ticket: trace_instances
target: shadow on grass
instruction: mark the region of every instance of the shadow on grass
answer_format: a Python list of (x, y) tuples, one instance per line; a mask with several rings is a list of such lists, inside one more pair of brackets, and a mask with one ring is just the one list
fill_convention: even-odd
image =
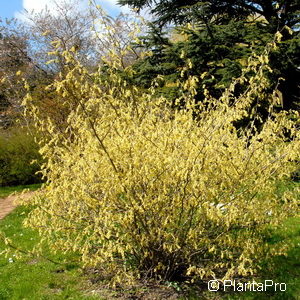
[(300, 218), (289, 218), (281, 227), (273, 233), (272, 238), (268, 240), (268, 244), (275, 244), (283, 242), (289, 245), (290, 249), (289, 250), (287, 256), (277, 256), (265, 261), (261, 264), (262, 270), (257, 281), (262, 283), (266, 280), (271, 280), (275, 283), (285, 283), (286, 286), (282, 285), (280, 290), (279, 284), (276, 289), (273, 287), (268, 288), (267, 291), (261, 292), (244, 292), (240, 293), (238, 292), (228, 295), (223, 298), (228, 300), (233, 299), (265, 300), (269, 299), (278, 300), (295, 300), (300, 299)]

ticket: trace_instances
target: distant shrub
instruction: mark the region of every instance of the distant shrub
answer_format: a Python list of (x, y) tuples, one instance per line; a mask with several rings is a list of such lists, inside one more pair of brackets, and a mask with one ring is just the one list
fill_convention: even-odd
[[(276, 191), (277, 182), (283, 180), (296, 170), (295, 161), (299, 156), (299, 132), (290, 115), (300, 116), (297, 112), (277, 113), (270, 109), (268, 118), (259, 132), (251, 124), (246, 128), (238, 130), (232, 124), (250, 113), (255, 121), (255, 103), (261, 94), (268, 90), (268, 82), (264, 75), (268, 64), (266, 53), (255, 59), (249, 59), (248, 71), (254, 75), (250, 78), (243, 75), (234, 82), (220, 99), (214, 99), (206, 92), (206, 103), (195, 105), (196, 85), (201, 83), (201, 78), (189, 77), (188, 81), (178, 82), (181, 92), (186, 107), (178, 111), (171, 110), (165, 99), (156, 97), (155, 84), (145, 93), (121, 79), (118, 73), (118, 57), (113, 58), (108, 77), (102, 80), (100, 73), (90, 73), (75, 60), (72, 52), (65, 54), (71, 70), (48, 87), (66, 106), (73, 107), (66, 119), (64, 132), (51, 118), (44, 119), (35, 103), (34, 95), (29, 92), (24, 102), (45, 138), (41, 152), (48, 161), (43, 170), (48, 179), (47, 187), (32, 202), (35, 207), (26, 221), (27, 225), (37, 228), (53, 248), (78, 252), (86, 265), (95, 266), (108, 273), (116, 280), (123, 280), (127, 277), (153, 277), (167, 280), (213, 278), (229, 278), (254, 274), (257, 270), (260, 259), (276, 254), (286, 253), (285, 245), (269, 245), (264, 241), (269, 228), (281, 223), (284, 218), (298, 213), (296, 191), (288, 191), (279, 197)], [(235, 85), (240, 82), (248, 84), (248, 89), (238, 96), (234, 96)], [(275, 93), (263, 98), (271, 102), (279, 101)], [(192, 114), (196, 108), (201, 117), (196, 121)], [(291, 137), (288, 143), (283, 134), (288, 129)]]
[[(38, 151), (38, 146), (35, 142), (33, 136), (28, 134), (25, 129), (14, 127), (12, 128), (0, 131), (0, 186), (4, 186), (37, 183), (41, 181), (41, 175), (34, 174), (40, 169), (41, 157)], [(32, 163), (35, 159), (36, 163)]]

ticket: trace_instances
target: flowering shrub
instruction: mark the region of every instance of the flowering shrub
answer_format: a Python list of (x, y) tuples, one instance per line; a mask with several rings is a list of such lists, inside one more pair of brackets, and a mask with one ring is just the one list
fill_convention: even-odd
[[(38, 227), (43, 238), (49, 242), (52, 248), (67, 251), (77, 251), (86, 266), (95, 266), (112, 275), (115, 281), (126, 278), (153, 277), (169, 280), (207, 278), (230, 278), (237, 275), (245, 276), (256, 272), (259, 260), (275, 254), (285, 253), (284, 245), (268, 246), (264, 240), (270, 225), (275, 226), (286, 217), (297, 213), (296, 190), (286, 192), (279, 197), (276, 192), (276, 184), (291, 174), (296, 168), (294, 161), (299, 157), (299, 130), (295, 121), (299, 116), (297, 112), (277, 113), (271, 108), (267, 120), (258, 132), (255, 127), (255, 102), (260, 95), (267, 93), (268, 82), (263, 73), (268, 67), (267, 52), (259, 57), (249, 59), (248, 67), (240, 78), (236, 79), (220, 99), (213, 99), (206, 91), (206, 100), (201, 104), (195, 105), (196, 86), (201, 83), (201, 78), (190, 77), (187, 81), (178, 84), (183, 92), (181, 98), (186, 104), (184, 109), (173, 111), (164, 99), (155, 97), (156, 84), (147, 92), (129, 84), (119, 76), (117, 58), (113, 59), (105, 77), (101, 76), (100, 71), (91, 74), (75, 60), (72, 52), (65, 52), (66, 59), (70, 62), (70, 71), (47, 88), (67, 107), (72, 107), (65, 121), (65, 129), (62, 133), (51, 119), (42, 118), (30, 91), (24, 102), (28, 112), (35, 117), (37, 126), (44, 134), (44, 139), (41, 143), (41, 153), (48, 160), (43, 171), (48, 180), (44, 190), (32, 202), (34, 208), (26, 220), (27, 226)], [(245, 129), (235, 129), (233, 123), (250, 114), (254, 119)], [(239, 96), (234, 96), (234, 90), (237, 83), (249, 85)], [(271, 104), (278, 100), (275, 92), (266, 97)], [(196, 108), (199, 116), (196, 121), (192, 114)], [(188, 71), (189, 61), (182, 73)], [(125, 71), (130, 74), (131, 70), (129, 66)], [(289, 131), (289, 142), (285, 136)]]

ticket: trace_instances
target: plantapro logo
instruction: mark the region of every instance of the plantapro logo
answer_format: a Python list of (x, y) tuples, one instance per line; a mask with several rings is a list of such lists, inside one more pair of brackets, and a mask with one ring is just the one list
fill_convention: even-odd
[(212, 292), (220, 291), (229, 292), (229, 291), (234, 292), (244, 292), (248, 291), (255, 292), (264, 292), (268, 291), (281, 292), (285, 292), (287, 288), (287, 287), (286, 283), (279, 283), (275, 282), (272, 280), (265, 280), (262, 282), (254, 282), (256, 281), (248, 282), (242, 282), (234, 280), (223, 280), (225, 281), (217, 280), (210, 280), (208, 283), (208, 290)]

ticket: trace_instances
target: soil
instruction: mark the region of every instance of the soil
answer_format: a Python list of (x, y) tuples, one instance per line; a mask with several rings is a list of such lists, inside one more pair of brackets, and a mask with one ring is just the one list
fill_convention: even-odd
[(0, 201), (0, 220), (2, 219), (16, 208), (17, 204), (16, 205), (16, 200), (20, 197), (22, 197), (22, 199), (26, 199), (32, 196), (33, 192), (27, 192), (27, 193), (20, 195), (12, 195), (5, 198), (1, 198)]

